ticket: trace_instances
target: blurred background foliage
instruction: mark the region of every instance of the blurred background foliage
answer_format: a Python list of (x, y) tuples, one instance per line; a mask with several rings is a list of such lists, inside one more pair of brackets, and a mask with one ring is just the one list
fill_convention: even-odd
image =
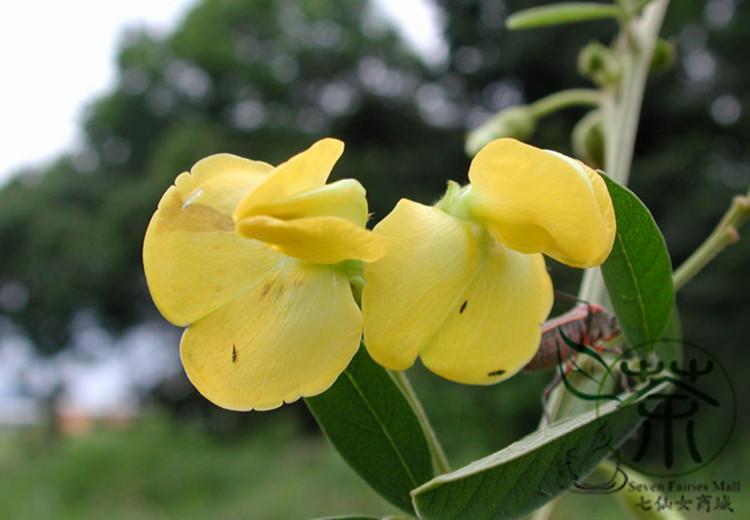
[[(366, 0), (215, 0), (198, 2), (172, 34), (157, 38), (144, 29), (125, 32), (118, 57), (117, 87), (88, 105), (82, 122), (86, 144), (45, 168), (24, 170), (0, 191), (0, 317), (30, 337), (39, 353), (53, 354), (70, 347), (72, 324), (79, 311), (91, 312), (113, 334), (159, 316), (149, 297), (142, 272), (140, 252), (144, 231), (159, 199), (177, 175), (206, 155), (224, 151), (277, 164), (325, 135), (343, 139), (348, 147), (333, 176), (359, 178), (367, 189), (374, 223), (386, 215), (401, 196), (431, 204), (443, 191), (447, 178), (465, 182), (469, 159), (463, 152), (464, 134), (501, 108), (534, 100), (565, 88), (591, 86), (576, 70), (577, 51), (593, 39), (608, 43), (616, 31), (612, 21), (510, 33), (502, 27), (507, 14), (541, 3), (537, 0), (435, 0), (444, 15), (445, 60), (428, 64), (406, 46), (395, 30), (374, 16)], [(749, 129), (750, 71), (745, 54), (749, 41), (750, 4), (731, 0), (671, 2), (662, 34), (678, 49), (675, 67), (652, 78), (647, 88), (632, 177), (632, 188), (648, 205), (665, 234), (675, 268), (701, 243), (718, 221), (733, 195), (746, 191), (750, 182)], [(498, 387), (470, 388), (443, 382), (418, 368), (413, 369), (415, 385), (450, 454), (460, 463), (502, 447), (536, 427), (540, 411), (538, 396), (551, 375), (521, 375)], [(686, 339), (712, 351), (728, 370), (740, 398), (740, 429), (733, 446), (747, 438), (750, 383), (744, 373), (750, 357), (745, 329), (750, 320), (750, 280), (744, 267), (750, 257), (750, 240), (744, 239), (724, 253), (677, 296)], [(150, 396), (177, 415), (219, 432), (236, 433), (276, 415), (308, 432), (315, 429), (302, 404), (269, 414), (236, 414), (215, 409), (193, 391), (178, 393), (165, 390), (171, 385), (189, 386), (181, 372), (178, 381), (166, 381)], [(546, 117), (530, 142), (573, 155), (569, 134), (586, 110), (571, 109)], [(557, 287), (574, 294), (581, 274), (554, 263), (552, 272)]]

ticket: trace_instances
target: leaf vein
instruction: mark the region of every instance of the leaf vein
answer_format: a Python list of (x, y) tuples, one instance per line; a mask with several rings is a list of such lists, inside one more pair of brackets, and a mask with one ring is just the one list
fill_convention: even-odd
[(411, 471), (404, 457), (390, 433), (379, 415), (370, 403), (355, 380), (347, 369), (344, 373), (361, 399), (368, 409), (380, 427), (382, 433), (392, 448), (413, 486), (416, 487), (419, 485)]
[(644, 329), (646, 333), (647, 339), (651, 339), (651, 331), (649, 325), (641, 288), (633, 264), (623, 243), (622, 238), (618, 232), (617, 239), (630, 274), (630, 276), (636, 291), (636, 296), (638, 303), (639, 312)]

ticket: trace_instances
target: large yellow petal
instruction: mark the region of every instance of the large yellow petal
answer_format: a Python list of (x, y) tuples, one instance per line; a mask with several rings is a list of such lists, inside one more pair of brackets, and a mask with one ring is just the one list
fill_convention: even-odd
[(499, 139), (485, 146), (472, 161), (469, 174), (475, 199), (472, 211), (498, 240), (512, 249), (524, 253), (544, 253), (562, 262), (575, 267), (589, 267), (601, 264), (611, 252), (615, 234), (615, 217), (612, 203), (605, 184), (597, 173), (581, 163), (557, 153), (539, 149), (512, 139)]
[(462, 293), (462, 301), (459, 308), (448, 314), (437, 333), (421, 352), (420, 357), (424, 365), (431, 371), (448, 379), (465, 384), (493, 384), (514, 375), (528, 363), (538, 350), (541, 337), (541, 325), (549, 314), (553, 301), (552, 285), (541, 254), (526, 255), (506, 248), (491, 239), (496, 247), (488, 247), (483, 253), (482, 262), (474, 277)]
[(317, 217), (303, 218), (286, 221), (264, 216), (257, 216), (238, 221), (236, 227), (237, 233), (245, 237), (261, 240), (275, 250), (298, 259), (320, 264), (332, 264), (352, 259), (370, 262), (382, 257), (388, 248), (389, 240), (375, 234), (344, 219), (336, 217)]
[(181, 344), (181, 358), (190, 380), (204, 396), (219, 406), (234, 410), (271, 409), (299, 398), (318, 394), (326, 390), (346, 367), (358, 348), (361, 334), (361, 314), (353, 299), (347, 278), (326, 267), (288, 260), (264, 280), (262, 284), (189, 327), (183, 336)]
[(243, 213), (243, 219), (255, 216), (264, 215), (283, 220), (319, 216), (336, 216), (347, 220), (361, 227), (366, 224), (368, 216), (368, 208), (365, 189), (359, 182), (353, 179), (344, 179), (315, 189), (306, 191), (284, 198), (256, 204)]
[(296, 155), (276, 168), (272, 176), (245, 197), (236, 208), (233, 214), (234, 220), (240, 220), (260, 213), (254, 208), (310, 190), (323, 187), (335, 164), (343, 153), (344, 143), (335, 139), (327, 138), (317, 142), (306, 150)]
[(271, 165), (224, 154), (209, 157), (197, 163), (190, 173), (181, 174), (163, 196), (146, 232), (143, 249), (144, 271), (153, 300), (166, 319), (177, 325), (187, 325), (229, 301), (259, 282), (282, 257), (260, 242), (244, 239), (235, 234), (231, 213), (238, 201), (273, 172)]
[(380, 364), (394, 370), (404, 370), (412, 366), (419, 353), (434, 335), (449, 312), (460, 307), (462, 290), (468, 284), (479, 265), (479, 256), (473, 252), (476, 230), (436, 208), (426, 206), (403, 198), (391, 212), (374, 229), (375, 234), (386, 236), (392, 240), (387, 254), (378, 261), (365, 265), (364, 275), (366, 283), (362, 293), (362, 308), (364, 319), (364, 338), (367, 349), (373, 359)]
[(540, 337), (540, 326), (549, 312), (552, 301), (551, 283), (540, 255), (522, 255), (502, 247), (478, 225), (453, 217), (435, 208), (402, 199), (391, 214), (375, 227), (375, 232), (390, 237), (393, 241), (386, 255), (378, 261), (365, 266), (364, 274), (366, 283), (362, 296), (365, 345), (375, 361), (391, 369), (402, 370), (410, 367), (419, 354), (427, 367), (444, 377), (464, 383), (487, 384), (499, 381), (520, 370), (536, 352)]

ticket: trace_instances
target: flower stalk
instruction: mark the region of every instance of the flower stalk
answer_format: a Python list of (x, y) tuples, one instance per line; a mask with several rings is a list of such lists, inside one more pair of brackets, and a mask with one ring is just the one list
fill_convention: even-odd
[(740, 237), (738, 230), (750, 217), (750, 190), (748, 194), (735, 196), (729, 208), (720, 222), (711, 234), (704, 242), (673, 274), (675, 290), (679, 290), (699, 272), (722, 251), (728, 246), (738, 241)]
[(538, 119), (546, 116), (563, 109), (576, 106), (597, 106), (601, 103), (602, 95), (600, 90), (579, 88), (580, 89), (570, 89), (557, 92), (544, 97), (528, 105), (528, 109), (534, 118)]
[(442, 446), (423, 408), (404, 371), (398, 371), (388, 370), (393, 379), (402, 391), (407, 400), (411, 405), (420, 424), (425, 435), (432, 456), (434, 467), (440, 475), (451, 471), (450, 465)]

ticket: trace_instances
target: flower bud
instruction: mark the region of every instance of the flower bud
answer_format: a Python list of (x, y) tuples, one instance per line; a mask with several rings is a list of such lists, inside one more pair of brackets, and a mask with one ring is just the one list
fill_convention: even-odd
[(620, 64), (614, 52), (609, 48), (596, 41), (592, 41), (581, 50), (578, 57), (578, 70), (581, 75), (591, 80), (598, 85), (603, 86), (608, 86), (615, 85), (619, 80), (621, 69)]
[(518, 105), (500, 111), (478, 128), (468, 134), (465, 146), (466, 154), (473, 156), (488, 143), (498, 138), (507, 137), (514, 138), (523, 141), (531, 137), (536, 127), (536, 119), (526, 105)]
[(602, 169), (604, 165), (605, 147), (605, 136), (602, 113), (598, 110), (593, 110), (583, 117), (576, 125), (573, 131), (572, 138), (573, 149), (576, 155), (584, 161), (591, 167), (595, 169)]
[(656, 41), (649, 71), (651, 73), (658, 73), (666, 71), (673, 66), (676, 58), (676, 50), (673, 42), (660, 38)]

